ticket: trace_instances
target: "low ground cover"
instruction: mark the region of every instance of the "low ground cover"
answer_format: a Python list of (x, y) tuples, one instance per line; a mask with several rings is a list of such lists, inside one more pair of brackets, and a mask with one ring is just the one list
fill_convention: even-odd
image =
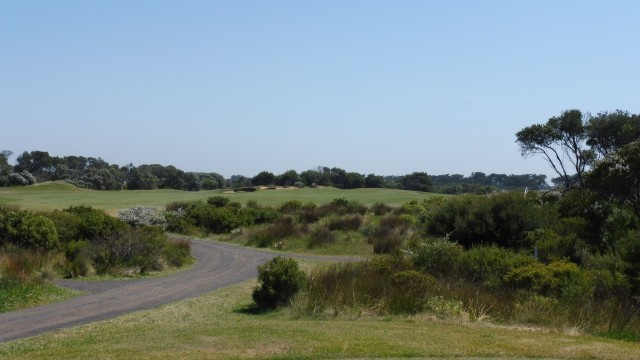
[[(169, 359), (181, 358), (198, 359), (270, 359), (329, 358), (478, 357), (521, 358), (602, 359), (636, 359), (640, 351), (640, 344), (546, 330), (540, 328), (497, 326), (482, 322), (471, 323), (459, 318), (440, 319), (424, 314), (415, 315), (363, 316), (347, 314), (323, 318), (301, 316), (290, 308), (257, 315), (247, 310), (251, 307), (251, 293), (256, 281), (251, 281), (222, 289), (204, 296), (167, 305), (157, 309), (138, 312), (107, 321), (57, 331), (32, 338), (0, 344), (0, 357), (7, 359)], [(314, 267), (307, 264), (302, 268)]]

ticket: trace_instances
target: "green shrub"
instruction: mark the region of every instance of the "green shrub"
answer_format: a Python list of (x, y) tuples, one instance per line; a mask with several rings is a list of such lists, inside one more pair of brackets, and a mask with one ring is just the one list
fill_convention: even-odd
[(331, 231), (357, 231), (363, 223), (363, 217), (359, 214), (355, 214), (353, 215), (347, 215), (340, 217), (330, 219), (328, 225), (328, 229)]
[(427, 301), (430, 297), (435, 295), (436, 290), (438, 286), (438, 282), (433, 276), (413, 270), (395, 272), (390, 279), (390, 288), (387, 303), (390, 313), (416, 313), (422, 311), (425, 307)]
[(220, 196), (212, 196), (207, 199), (207, 204), (214, 206), (219, 208), (227, 206), (231, 201), (228, 197)]
[(191, 255), (190, 250), (191, 245), (190, 240), (186, 239), (177, 239), (168, 241), (163, 250), (163, 256), (168, 264), (174, 267), (181, 267), (191, 262), (193, 259)]
[(375, 203), (371, 206), (370, 210), (374, 215), (379, 216), (384, 215), (392, 211), (394, 209), (393, 208), (383, 203)]
[(57, 231), (54, 223), (46, 217), (27, 211), (2, 211), (0, 214), (0, 245), (5, 244), (12, 244), (26, 249), (30, 248), (48, 250), (54, 249), (58, 246), (59, 242)]
[(405, 216), (389, 215), (382, 218), (377, 226), (367, 230), (367, 242), (373, 245), (374, 254), (391, 254), (398, 253), (405, 241), (411, 234), (411, 223)]
[(479, 283), (492, 290), (498, 290), (503, 288), (505, 284), (503, 280), (506, 274), (516, 268), (525, 266), (536, 261), (533, 257), (516, 253), (510, 250), (493, 245), (489, 246), (478, 246), (463, 252), (458, 261), (458, 272), (472, 282)]
[(285, 214), (293, 214), (300, 210), (303, 206), (302, 202), (298, 200), (289, 200), (279, 205), (278, 210), (279, 211)]
[(464, 249), (459, 245), (445, 239), (427, 239), (416, 247), (412, 249), (412, 254), (411, 258), (414, 265), (423, 272), (435, 275), (442, 275), (453, 272), (460, 256)]
[(467, 248), (482, 244), (495, 244), (505, 247), (517, 249), (532, 248), (527, 238), (527, 232), (539, 228), (542, 221), (542, 209), (535, 204), (533, 199), (523, 197), (520, 192), (495, 194), (488, 196), (460, 196), (449, 199), (427, 216), (423, 214), (419, 217), (427, 222), (426, 229), (431, 235), (448, 237)]
[(249, 240), (249, 245), (254, 245), (260, 247), (268, 247), (290, 236), (296, 235), (300, 232), (294, 222), (292, 217), (286, 216), (277, 220), (272, 224), (267, 225), (257, 229), (251, 236)]
[(538, 262), (534, 262), (524, 266), (513, 269), (505, 275), (505, 281), (516, 288), (530, 290), (538, 294), (545, 296), (552, 296), (558, 299), (569, 300), (590, 299), (592, 296), (592, 286), (587, 273), (575, 264), (567, 261), (554, 261), (547, 265)]
[(76, 235), (72, 240), (92, 240), (99, 237), (108, 236), (115, 231), (119, 231), (125, 228), (127, 225), (120, 220), (111, 216), (101, 209), (93, 209), (92, 207), (85, 205), (81, 205), (79, 206), (72, 206), (63, 210), (63, 211), (72, 215), (79, 219), (78, 228), (75, 229)]
[(322, 218), (322, 216), (335, 215), (356, 214), (365, 215), (368, 210), (367, 207), (354, 201), (350, 201), (344, 198), (335, 198), (330, 203), (322, 205), (318, 209)]
[(280, 305), (287, 305), (296, 294), (304, 288), (306, 280), (305, 275), (299, 268), (297, 263), (294, 259), (277, 257), (258, 267), (258, 284), (252, 293), (252, 297), (259, 309), (274, 309)]
[(90, 255), (93, 263), (98, 273), (108, 273), (117, 272), (123, 269), (132, 269), (144, 274), (149, 271), (160, 270), (163, 268), (163, 253), (169, 239), (162, 229), (155, 227), (140, 227), (138, 228), (125, 228), (107, 235), (94, 239), (90, 251)]
[(311, 230), (308, 235), (308, 244), (309, 248), (312, 248), (333, 243), (336, 239), (336, 235), (324, 226), (320, 226)]

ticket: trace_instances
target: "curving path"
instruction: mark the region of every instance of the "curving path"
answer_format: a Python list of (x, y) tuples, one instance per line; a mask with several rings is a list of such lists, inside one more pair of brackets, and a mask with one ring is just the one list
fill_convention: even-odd
[[(65, 301), (7, 313), (0, 314), (0, 342), (8, 341), (32, 336), (57, 329), (106, 319), (134, 311), (156, 307), (160, 305), (200, 295), (225, 286), (241, 282), (257, 276), (257, 266), (280, 254), (273, 253), (202, 240), (191, 240), (191, 251), (197, 263), (189, 269), (167, 277), (148, 279), (92, 282), (88, 281), (60, 280), (59, 285), (83, 291), (87, 291), (91, 294), (73, 298)], [(282, 255), (308, 259), (355, 260), (347, 258), (293, 255)]]

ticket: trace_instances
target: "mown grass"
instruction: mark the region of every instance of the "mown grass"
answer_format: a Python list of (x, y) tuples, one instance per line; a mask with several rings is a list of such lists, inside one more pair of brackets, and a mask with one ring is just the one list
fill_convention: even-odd
[(275, 206), (290, 200), (298, 200), (304, 202), (312, 202), (318, 204), (325, 204), (336, 198), (343, 198), (367, 205), (375, 203), (383, 203), (393, 206), (398, 206), (412, 200), (420, 200), (438, 195), (436, 194), (390, 189), (362, 189), (342, 190), (334, 188), (291, 188), (279, 190), (264, 190), (248, 193), (242, 193), (224, 192), (220, 190), (193, 192), (174, 190), (146, 190), (102, 191), (83, 189), (64, 183), (43, 183), (37, 185), (25, 187), (8, 187), (0, 188), (0, 206), (17, 206), (23, 209), (34, 210), (47, 210), (62, 209), (75, 205), (85, 204), (114, 213), (123, 208), (129, 208), (140, 205), (162, 209), (167, 204), (178, 201), (205, 200), (212, 196), (221, 195), (244, 204), (248, 201), (255, 201), (264, 206)]
[(434, 357), (477, 358), (496, 357), (505, 358), (614, 359), (637, 359), (640, 354), (640, 344), (588, 336), (579, 336), (534, 329), (496, 326), (480, 322), (471, 323), (454, 319), (440, 320), (427, 315), (374, 317), (354, 317), (347, 315), (325, 319), (301, 317), (289, 309), (256, 315), (249, 312), (251, 292), (256, 282), (251, 281), (221, 289), (200, 297), (167, 305), (157, 309), (133, 313), (110, 320), (57, 331), (31, 338), (0, 344), (0, 358), (7, 359), (227, 359), (373, 358)]

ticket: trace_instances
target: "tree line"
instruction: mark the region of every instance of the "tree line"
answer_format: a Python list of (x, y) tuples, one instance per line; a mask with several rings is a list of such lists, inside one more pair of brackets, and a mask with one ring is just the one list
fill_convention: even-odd
[(350, 172), (337, 167), (320, 167), (299, 172), (290, 169), (278, 175), (268, 171), (263, 171), (252, 177), (236, 175), (226, 178), (216, 172), (187, 172), (170, 165), (148, 164), (137, 166), (130, 164), (123, 166), (109, 163), (100, 158), (77, 156), (52, 156), (46, 151), (26, 151), (16, 157), (16, 165), (9, 164), (9, 159), (13, 153), (7, 149), (0, 153), (0, 186), (21, 186), (50, 181), (66, 181), (80, 187), (98, 190), (119, 190), (123, 189), (138, 190), (169, 189), (192, 191), (263, 186), (331, 186), (342, 189), (369, 188), (388, 188), (456, 194), (465, 193), (486, 193), (500, 189), (509, 189), (518, 188), (541, 189), (546, 187), (546, 176), (533, 174), (517, 175), (494, 174), (486, 175), (481, 172), (474, 172), (469, 178), (459, 174), (449, 175), (429, 175), (425, 172), (415, 172), (401, 176), (387, 176)]

